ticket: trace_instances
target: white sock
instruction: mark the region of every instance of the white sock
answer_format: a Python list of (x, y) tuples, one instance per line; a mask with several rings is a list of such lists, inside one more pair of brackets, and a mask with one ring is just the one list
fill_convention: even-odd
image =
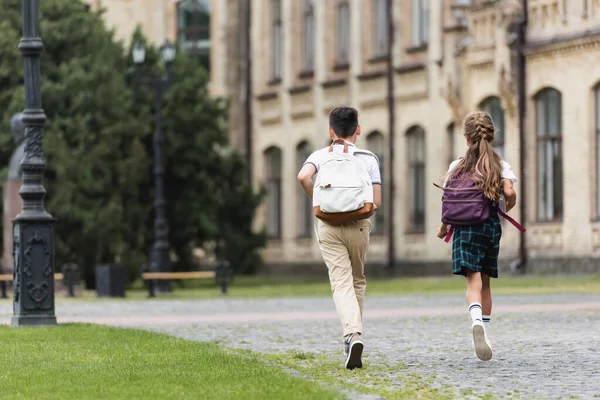
[(489, 332), (490, 325), (491, 321), (491, 316), (489, 315), (483, 315), (482, 317), (482, 321), (483, 321), (486, 333)]
[(473, 322), (478, 321), (476, 320), (482, 321), (482, 305), (479, 303), (471, 303), (469, 306), (469, 312), (471, 316)]

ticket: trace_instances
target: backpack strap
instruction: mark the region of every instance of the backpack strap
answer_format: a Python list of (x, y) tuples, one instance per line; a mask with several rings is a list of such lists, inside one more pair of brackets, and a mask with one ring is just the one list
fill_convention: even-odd
[(511, 217), (504, 212), (499, 208), (497, 208), (497, 212), (505, 219), (507, 220), (516, 228), (521, 232), (524, 233), (526, 230), (523, 226)]
[(348, 153), (348, 143), (343, 139), (339, 138), (339, 139), (334, 140), (330, 146), (329, 147), (329, 152), (333, 152), (334, 146), (336, 144), (343, 144), (344, 147), (343, 152), (344, 153)]
[(378, 157), (372, 152), (368, 150), (360, 149), (355, 149), (352, 154), (354, 155), (357, 154), (362, 154), (369, 155), (375, 158), (379, 167), (380, 163), (380, 162)]

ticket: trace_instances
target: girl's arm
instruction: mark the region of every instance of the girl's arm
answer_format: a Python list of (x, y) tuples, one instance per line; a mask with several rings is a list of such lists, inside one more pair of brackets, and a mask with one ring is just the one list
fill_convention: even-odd
[(507, 179), (503, 180), (503, 191), (506, 202), (506, 212), (509, 212), (516, 205), (517, 195), (515, 190), (514, 190), (512, 181), (510, 179)]
[(448, 232), (448, 225), (442, 223), (438, 229), (436, 234), (438, 238), (443, 239), (444, 239), (446, 235)]

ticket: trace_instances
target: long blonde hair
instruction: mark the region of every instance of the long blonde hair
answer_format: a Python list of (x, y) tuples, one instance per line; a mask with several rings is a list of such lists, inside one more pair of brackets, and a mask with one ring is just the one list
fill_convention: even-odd
[(449, 179), (453, 179), (466, 174), (474, 181), (477, 187), (483, 191), (485, 196), (492, 200), (499, 200), (502, 177), (502, 171), (501, 158), (494, 150), (491, 143), (493, 142), (496, 132), (496, 128), (491, 117), (488, 113), (481, 111), (470, 113), (464, 120), (464, 134), (468, 141), (469, 146), (465, 155), (459, 162), (453, 170), (449, 172)]

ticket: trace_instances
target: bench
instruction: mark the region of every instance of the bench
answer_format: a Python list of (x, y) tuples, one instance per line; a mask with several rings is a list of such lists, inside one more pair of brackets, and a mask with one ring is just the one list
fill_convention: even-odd
[[(81, 270), (77, 264), (63, 264), (61, 273), (55, 273), (54, 276), (55, 281), (61, 281), (68, 289), (67, 297), (75, 297), (74, 286), (80, 284), (81, 280)], [(7, 282), (12, 282), (14, 278), (13, 273), (2, 273), (0, 268), (0, 298), (4, 299), (8, 298), (6, 291), (7, 291)]]
[(162, 272), (148, 271), (148, 265), (143, 265), (141, 274), (142, 280), (146, 283), (148, 290), (148, 297), (156, 297), (155, 290), (156, 281), (161, 280), (179, 280), (202, 279), (215, 279), (215, 283), (220, 286), (222, 294), (226, 294), (228, 285), (230, 284), (233, 276), (231, 269), (228, 262), (222, 262), (217, 264), (214, 270), (204, 271), (167, 272)]
[[(14, 277), (13, 274), (0, 274), (0, 298), (4, 299), (8, 299), (7, 292), (7, 282), (12, 282)], [(55, 273), (54, 276), (55, 281), (60, 281), (64, 279), (64, 277), (62, 273)]]

